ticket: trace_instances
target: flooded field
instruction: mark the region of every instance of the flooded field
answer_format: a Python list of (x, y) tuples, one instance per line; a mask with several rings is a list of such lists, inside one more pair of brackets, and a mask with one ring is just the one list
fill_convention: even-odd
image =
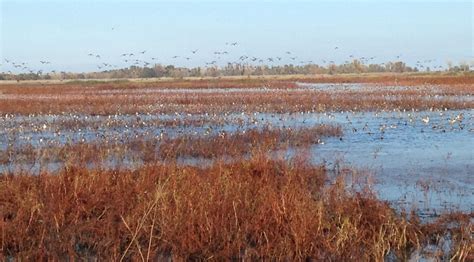
[[(14, 151), (23, 152), (27, 149), (37, 153), (50, 148), (81, 143), (115, 143), (136, 138), (169, 139), (185, 136), (206, 137), (243, 133), (252, 129), (291, 129), (306, 128), (318, 125), (338, 126), (342, 128), (342, 137), (322, 137), (309, 149), (313, 163), (325, 165), (329, 170), (339, 173), (348, 168), (359, 170), (371, 181), (380, 198), (391, 202), (396, 208), (408, 210), (415, 209), (421, 214), (431, 216), (456, 210), (472, 212), (474, 200), (474, 120), (473, 109), (451, 110), (446, 109), (414, 110), (393, 109), (372, 111), (336, 111), (320, 112), (308, 111), (286, 113), (274, 112), (231, 112), (223, 114), (159, 113), (114, 114), (110, 115), (71, 114), (32, 114), (28, 115), (6, 114), (0, 117), (0, 147), (3, 160), (0, 169), (6, 172), (14, 167), (39, 172), (42, 165), (57, 171), (64, 163), (49, 156), (44, 160), (40, 160), (42, 153), (29, 157), (24, 154), (8, 155)], [(341, 92), (367, 90), (408, 90), (410, 87), (378, 87), (362, 84), (310, 84), (299, 83), (297, 88), (271, 90), (264, 88), (157, 89), (133, 90), (127, 94), (174, 93), (178, 94), (221, 93), (233, 95), (250, 92), (293, 92), (297, 93), (307, 89), (329, 92)], [(211, 163), (217, 158), (178, 156), (178, 161), (199, 166)], [(450, 95), (450, 99), (459, 100), (472, 99), (469, 95)], [(141, 159), (125, 158), (130, 162), (143, 163)], [(111, 95), (125, 91), (100, 91)], [(115, 160), (107, 157), (107, 164), (114, 166)], [(298, 147), (289, 149), (290, 154)], [(36, 96), (30, 99), (43, 99)], [(438, 90), (432, 86), (429, 90)]]
[[(4, 87), (0, 107), (0, 172), (5, 184), (11, 183), (8, 194), (19, 193), (17, 202), (30, 208), (16, 188), (24, 186), (45, 189), (31, 180), (58, 182), (75, 193), (62, 196), (82, 199), (76, 192), (80, 182), (85, 191), (104, 184), (103, 193), (108, 199), (111, 187), (123, 193), (136, 186), (134, 196), (146, 198), (156, 183), (164, 186), (173, 181), (166, 189), (178, 192), (197, 205), (207, 205), (207, 199), (214, 199), (225, 188), (227, 194), (237, 195), (231, 202), (231, 213), (248, 212), (248, 216), (256, 215), (252, 208), (254, 200), (244, 203), (240, 194), (271, 198), (277, 191), (281, 198), (301, 206), (291, 212), (310, 219), (321, 205), (325, 207), (328, 230), (338, 230), (341, 219), (374, 219), (373, 210), (382, 218), (391, 217), (390, 225), (398, 232), (405, 230), (424, 230), (425, 234), (454, 225), (472, 225), (474, 193), (474, 104), (472, 87), (464, 85), (449, 86), (437, 85), (398, 86), (391, 84), (353, 83), (311, 83), (285, 81), (271, 84), (213, 84), (198, 82), (200, 87), (190, 87), (189, 83), (171, 83), (174, 87), (94, 85), (90, 86), (45, 86), (39, 96), (34, 86), (19, 88)], [(431, 253), (453, 245), (451, 236), (444, 231), (436, 242), (405, 250), (407, 256), (429, 258)], [(175, 200), (162, 200), (162, 205), (170, 209), (161, 216), (177, 215), (166, 219), (181, 221), (176, 213)], [(465, 244), (467, 233), (462, 229), (457, 243)], [(396, 254), (383, 249), (385, 260)], [(272, 215), (262, 212), (259, 219), (272, 219)], [(260, 202), (263, 207), (279, 199)], [(121, 174), (121, 182), (116, 185), (116, 174)], [(344, 208), (359, 210), (353, 214)], [(203, 211), (203, 219), (207, 219), (207, 211)], [(170, 237), (178, 233), (170, 230)], [(201, 210), (212, 210), (210, 205)], [(344, 218), (349, 213), (355, 217)]]

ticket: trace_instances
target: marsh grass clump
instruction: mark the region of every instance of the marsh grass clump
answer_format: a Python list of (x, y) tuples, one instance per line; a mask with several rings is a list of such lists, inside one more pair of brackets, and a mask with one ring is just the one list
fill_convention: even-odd
[(211, 160), (247, 156), (254, 151), (264, 151), (270, 153), (277, 150), (292, 148), (307, 148), (317, 143), (321, 139), (327, 137), (342, 137), (342, 130), (340, 126), (323, 124), (306, 127), (290, 127), (282, 128), (265, 125), (260, 128), (243, 129), (232, 132), (218, 132), (206, 135), (183, 134), (175, 137), (150, 135), (137, 135), (129, 137), (121, 137), (105, 136), (86, 142), (80, 142), (74, 141), (63, 144), (45, 144), (40, 147), (36, 147), (29, 143), (8, 147), (4, 150), (0, 150), (0, 164), (7, 168), (38, 166), (37, 170), (51, 162), (60, 167), (61, 165), (104, 166), (108, 161), (117, 164), (140, 164), (159, 161), (175, 161), (180, 158), (203, 158)]
[(249, 159), (241, 159), (233, 163), (217, 162), (205, 168), (171, 164), (150, 164), (135, 170), (123, 168), (112, 170), (69, 166), (58, 173), (43, 173), (37, 177), (26, 174), (5, 174), (0, 177), (1, 254), (3, 259), (52, 260), (76, 259), (151, 260), (170, 258), (179, 260), (200, 259), (230, 260), (239, 259), (315, 260), (380, 261), (390, 254), (402, 258), (437, 239), (449, 230), (453, 250), (445, 256), (463, 259), (472, 257), (472, 225), (466, 215), (453, 216), (428, 224), (421, 224), (414, 214), (410, 217), (397, 215), (388, 203), (378, 200), (370, 190), (352, 191), (344, 185), (344, 177), (340, 177), (331, 185), (326, 184), (326, 172), (324, 167), (310, 164), (305, 157), (299, 156), (288, 161), (268, 158), (264, 153), (257, 152)]
[(1, 248), (3, 259), (101, 259), (158, 259), (167, 257), (175, 259), (264, 259), (301, 260), (305, 259), (328, 260), (382, 260), (390, 251), (400, 255), (421, 245), (423, 234), (419, 225), (397, 215), (385, 202), (377, 200), (370, 192), (351, 192), (346, 189), (341, 179), (329, 186), (325, 185), (325, 167), (310, 165), (303, 157), (288, 161), (271, 159), (260, 153), (255, 153), (251, 159), (242, 159), (233, 163), (218, 162), (207, 168), (201, 168), (171, 164), (151, 164), (136, 170), (119, 169), (109, 170), (68, 167), (57, 173), (43, 173), (38, 176), (23, 174), (6, 174), (0, 177)]
[(311, 127), (289, 128), (272, 128), (268, 126), (261, 128), (256, 128), (229, 133), (224, 132), (214, 135), (197, 137), (193, 136), (185, 136), (172, 139), (166, 139), (159, 146), (159, 153), (162, 159), (166, 159), (170, 158), (175, 159), (179, 157), (192, 157), (215, 158), (222, 156), (228, 156), (232, 157), (245, 155), (257, 148), (269, 152), (280, 149), (296, 148), (307, 147), (316, 144), (323, 137), (338, 137), (342, 136), (342, 129), (340, 126), (326, 125), (316, 125)]

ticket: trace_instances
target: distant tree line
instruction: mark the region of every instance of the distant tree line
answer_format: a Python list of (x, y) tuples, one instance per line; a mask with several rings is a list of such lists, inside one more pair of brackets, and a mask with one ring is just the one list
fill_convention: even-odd
[[(407, 66), (404, 62), (398, 61), (379, 64), (365, 64), (358, 60), (353, 60), (352, 62), (338, 65), (334, 64), (323, 66), (315, 64), (297, 65), (290, 64), (286, 65), (271, 66), (267, 65), (255, 65), (232, 63), (222, 66), (188, 68), (157, 64), (152, 67), (146, 67), (132, 66), (128, 68), (109, 70), (98, 72), (80, 73), (62, 72), (44, 73), (40, 71), (36, 73), (23, 73), (19, 74), (5, 73), (0, 73), (0, 80), (34, 80), (65, 79), (113, 79), (136, 78), (154, 78), (169, 77), (173, 78), (196, 77), (240, 76), (279, 75), (287, 75), (300, 74), (304, 75), (321, 74), (338, 74), (361, 73), (376, 73), (391, 72), (395, 73), (412, 72), (418, 72), (419, 68)], [(470, 70), (469, 65), (465, 64), (454, 66), (448, 63), (448, 68), (444, 71), (453, 72), (461, 72)], [(424, 71), (430, 71), (428, 66)]]

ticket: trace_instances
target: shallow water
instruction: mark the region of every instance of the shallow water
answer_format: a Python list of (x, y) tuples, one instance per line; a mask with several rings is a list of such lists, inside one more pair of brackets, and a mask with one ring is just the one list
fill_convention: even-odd
[[(459, 110), (454, 111), (387, 112), (368, 112), (358, 113), (344, 112), (325, 114), (304, 114), (289, 116), (285, 124), (292, 122), (297, 125), (309, 125), (321, 123), (342, 125), (344, 132), (343, 138), (326, 138), (322, 144), (316, 145), (312, 148), (313, 162), (326, 164), (330, 170), (340, 169), (347, 165), (368, 172), (373, 180), (373, 189), (377, 191), (380, 197), (393, 203), (398, 207), (408, 210), (414, 208), (427, 216), (431, 216), (453, 210), (474, 211), (474, 131), (474, 110)], [(274, 116), (267, 116), (272, 123), (277, 124)]]

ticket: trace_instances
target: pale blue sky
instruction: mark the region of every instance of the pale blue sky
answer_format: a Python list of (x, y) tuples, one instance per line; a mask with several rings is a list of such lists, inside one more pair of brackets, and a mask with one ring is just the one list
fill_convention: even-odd
[[(321, 63), (323, 59), (344, 62), (351, 54), (357, 57), (376, 57), (374, 61), (381, 62), (394, 59), (398, 55), (409, 63), (414, 63), (418, 60), (437, 59), (432, 63), (445, 65), (448, 60), (456, 63), (473, 61), (473, 5), (471, 1), (262, 1), (120, 1), (86, 1), (74, 0), (53, 1), (1, 0), (1, 18), (0, 51), (2, 71), (12, 70), (11, 66), (4, 63), (5, 58), (20, 62), (25, 62), (33, 69), (80, 71), (98, 70), (96, 65), (103, 62), (126, 66), (119, 54), (147, 51), (144, 55), (140, 55), (140, 60), (190, 66), (196, 66), (218, 59), (212, 52), (225, 50), (230, 53), (221, 57), (221, 62), (234, 60), (243, 55), (266, 58), (279, 56), (283, 57), (282, 62), (290, 62), (287, 51), (298, 57), (296, 61), (312, 60), (316, 63)], [(88, 53), (101, 54), (101, 60), (89, 57)], [(225, 42), (239, 42), (236, 47), (226, 46)], [(51, 61), (51, 65), (42, 66), (40, 60)], [(186, 56), (191, 60), (182, 58), (172, 59), (173, 55)], [(195, 55), (191, 54), (191, 49), (200, 49)], [(151, 57), (159, 58), (152, 61)]]

